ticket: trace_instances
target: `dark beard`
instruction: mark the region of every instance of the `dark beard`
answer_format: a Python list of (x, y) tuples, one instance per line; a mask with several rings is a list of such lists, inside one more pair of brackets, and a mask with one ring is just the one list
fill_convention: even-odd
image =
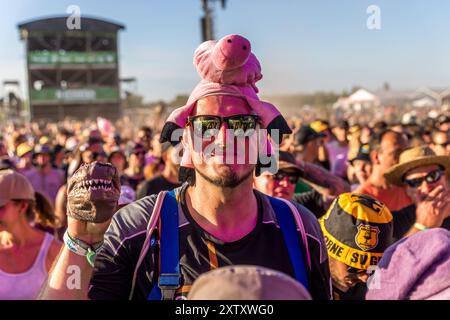
[(234, 172), (232, 172), (232, 174), (226, 177), (224, 177), (212, 178), (207, 176), (203, 173), (196, 169), (194, 170), (203, 178), (210, 183), (216, 186), (224, 188), (234, 188), (238, 186), (252, 175), (253, 175), (253, 170), (251, 170), (239, 179), (238, 175)]

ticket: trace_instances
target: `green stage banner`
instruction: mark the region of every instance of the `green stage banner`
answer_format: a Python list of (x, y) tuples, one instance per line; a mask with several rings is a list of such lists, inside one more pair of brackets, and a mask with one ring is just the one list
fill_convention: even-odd
[(28, 61), (30, 65), (43, 65), (66, 64), (115, 64), (117, 61), (117, 56), (115, 52), (104, 51), (94, 52), (86, 52), (66, 51), (60, 50), (62, 51), (33, 51), (29, 52), (28, 57)]
[(61, 102), (65, 103), (78, 102), (97, 102), (117, 100), (119, 99), (119, 93), (116, 88), (108, 87), (101, 87), (97, 88), (88, 88), (66, 89), (49, 88), (40, 90), (31, 90), (31, 100), (34, 102)]

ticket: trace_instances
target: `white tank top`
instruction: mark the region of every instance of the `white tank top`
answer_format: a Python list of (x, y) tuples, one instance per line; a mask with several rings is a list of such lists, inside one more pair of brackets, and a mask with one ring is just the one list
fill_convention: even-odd
[(45, 236), (40, 248), (38, 255), (30, 269), (22, 273), (7, 273), (0, 270), (0, 300), (31, 300), (36, 299), (44, 281), (45, 281), (47, 276), (46, 261), (47, 252), (52, 242), (54, 237), (48, 233), (45, 233)]

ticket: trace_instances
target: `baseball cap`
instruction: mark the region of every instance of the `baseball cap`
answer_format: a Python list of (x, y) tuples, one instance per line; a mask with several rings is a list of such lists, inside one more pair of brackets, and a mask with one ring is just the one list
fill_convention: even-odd
[(33, 151), (33, 149), (28, 143), (24, 142), (24, 143), (19, 144), (16, 149), (16, 153), (19, 158), (22, 157), (29, 152)]
[(329, 129), (329, 123), (326, 121), (321, 120), (317, 120), (310, 123), (310, 127), (314, 129), (315, 131), (320, 133), (321, 132), (325, 131), (325, 130)]
[(303, 125), (296, 134), (295, 138), (296, 138), (297, 143), (300, 145), (305, 145), (306, 143), (315, 139), (325, 137), (325, 134), (316, 132), (311, 126), (307, 125)]
[(369, 162), (371, 161), (370, 156), (370, 149), (368, 144), (364, 144), (362, 145), (361, 145), (356, 156), (350, 160), (349, 161), (352, 165), (355, 160), (361, 160)]
[(235, 266), (228, 266), (216, 269), (203, 274), (195, 280), (189, 293), (187, 298), (190, 300), (311, 300), (311, 296), (305, 287), (300, 283), (288, 275), (278, 271), (263, 267), (247, 265), (239, 265)]
[(35, 192), (31, 184), (25, 176), (10, 169), (0, 170), (0, 206), (5, 205), (8, 201), (13, 200), (35, 200), (34, 193)]
[(393, 218), (391, 213), (385, 205), (371, 196), (353, 193), (343, 193), (335, 199), (326, 214), (318, 220), (323, 232), (326, 246), (330, 257), (347, 265), (357, 269), (366, 270), (372, 265), (376, 265), (381, 258), (384, 252), (393, 242)]
[(294, 156), (290, 153), (285, 151), (279, 151), (279, 163), (278, 161), (279, 170), (288, 171), (294, 171), (299, 175), (303, 174), (302, 173), (302, 169), (298, 166)]

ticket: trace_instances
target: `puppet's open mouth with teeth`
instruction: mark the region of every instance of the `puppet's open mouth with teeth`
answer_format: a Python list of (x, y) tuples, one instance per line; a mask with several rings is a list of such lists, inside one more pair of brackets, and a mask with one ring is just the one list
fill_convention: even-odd
[(99, 190), (103, 190), (107, 191), (112, 190), (113, 186), (112, 184), (112, 180), (98, 179), (88, 179), (86, 180), (80, 181), (77, 186), (81, 191), (82, 189), (90, 191)]
[(117, 202), (120, 195), (120, 184), (117, 169), (110, 164), (97, 162), (83, 165), (79, 168), (70, 179), (68, 183), (68, 210), (67, 214), (75, 219), (93, 222), (103, 222), (111, 218), (115, 211), (117, 206)]

